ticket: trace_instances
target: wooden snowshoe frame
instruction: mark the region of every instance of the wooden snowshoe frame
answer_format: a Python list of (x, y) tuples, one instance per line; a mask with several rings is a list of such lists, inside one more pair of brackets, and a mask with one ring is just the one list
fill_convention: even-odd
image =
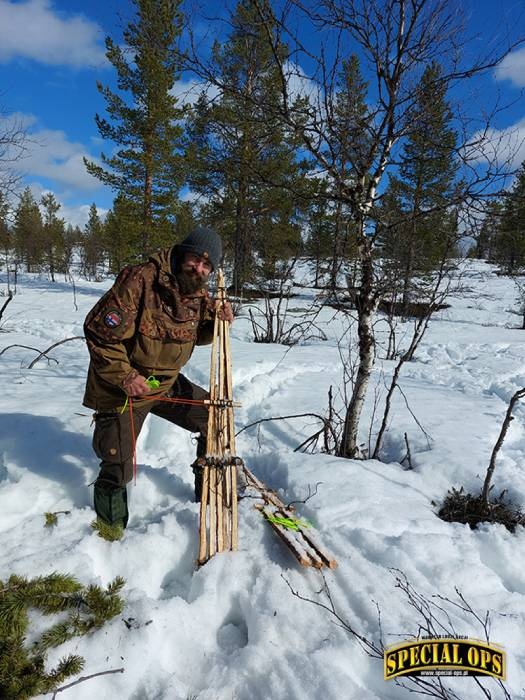
[[(246, 481), (246, 488), (252, 490), (260, 498), (260, 502), (254, 505), (259, 510), (274, 530), (290, 550), (302, 566), (308, 567), (336, 569), (337, 561), (319, 542), (310, 524), (298, 518), (294, 508), (286, 506), (275, 492), (270, 489), (251, 472), (245, 465), (243, 470)], [(286, 526), (286, 520), (294, 527)]]
[[(237, 469), (242, 466), (246, 489), (254, 492), (258, 501), (255, 505), (296, 558), (302, 566), (334, 569), (337, 565), (336, 559), (321, 546), (308, 523), (298, 518), (294, 509), (285, 505), (278, 496), (252, 473), (236, 455), (233, 407), (239, 405), (232, 401), (232, 376), (229, 321), (220, 320), (216, 314), (211, 357), (208, 427), (206, 457), (198, 459), (203, 468), (203, 482), (200, 508), (199, 529), (199, 549), (198, 562), (201, 566), (218, 552), (238, 550)], [(217, 272), (217, 307), (226, 302), (226, 293), (222, 269)]]
[[(241, 461), (236, 458), (232, 392), (232, 377), (229, 322), (218, 318), (216, 313), (214, 325), (214, 334), (211, 357), (210, 382), (210, 391), (206, 458), (199, 460), (203, 467), (203, 483), (200, 509), (199, 532), (199, 548), (198, 563), (202, 565), (216, 553), (229, 550), (238, 550), (237, 473), (237, 464)], [(227, 301), (222, 269), (217, 272), (217, 300), (218, 308)]]

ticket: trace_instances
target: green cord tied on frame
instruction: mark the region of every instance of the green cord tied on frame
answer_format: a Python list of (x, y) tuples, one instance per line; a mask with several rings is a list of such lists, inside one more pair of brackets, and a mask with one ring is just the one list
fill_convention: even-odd
[[(154, 375), (150, 375), (145, 381), (150, 389), (159, 389), (161, 383)], [(129, 401), (129, 397), (127, 397), (124, 405), (121, 410), (121, 414), (123, 414), (128, 405)]]
[(266, 517), (268, 521), (282, 526), (288, 529), (297, 531), (301, 528), (308, 528), (312, 527), (312, 524), (305, 520), (291, 518), (278, 516), (267, 515)]

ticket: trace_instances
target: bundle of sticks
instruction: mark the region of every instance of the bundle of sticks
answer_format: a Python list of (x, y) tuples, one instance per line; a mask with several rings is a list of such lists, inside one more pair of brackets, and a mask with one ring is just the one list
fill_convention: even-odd
[[(211, 359), (209, 410), (206, 457), (198, 459), (203, 469), (203, 483), (200, 509), (199, 532), (199, 548), (198, 563), (202, 565), (218, 552), (238, 549), (237, 477), (237, 466), (243, 462), (236, 456), (233, 408), (236, 404), (232, 400), (232, 374), (229, 329), (229, 321), (221, 320), (216, 314)], [(226, 294), (223, 271), (219, 269), (217, 279), (217, 302), (219, 306), (226, 302)]]

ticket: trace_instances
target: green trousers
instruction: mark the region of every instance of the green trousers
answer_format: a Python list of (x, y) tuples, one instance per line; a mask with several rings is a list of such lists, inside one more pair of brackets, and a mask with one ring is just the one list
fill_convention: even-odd
[[(130, 482), (133, 476), (133, 441), (129, 409), (121, 413), (116, 410), (99, 412), (95, 416), (95, 428), (93, 438), (93, 448), (100, 461), (100, 471), (94, 488), (94, 506), (98, 517), (110, 524), (121, 522), (126, 526), (129, 517), (127, 502), (126, 484)], [(145, 419), (150, 412), (175, 424), (191, 432), (199, 433), (197, 445), (197, 456), (205, 455), (206, 449), (208, 411), (205, 405), (178, 404), (160, 401), (151, 401), (133, 408), (133, 422), (135, 437), (137, 439)], [(180, 374), (167, 396), (171, 397), (203, 400), (208, 397), (209, 393)]]

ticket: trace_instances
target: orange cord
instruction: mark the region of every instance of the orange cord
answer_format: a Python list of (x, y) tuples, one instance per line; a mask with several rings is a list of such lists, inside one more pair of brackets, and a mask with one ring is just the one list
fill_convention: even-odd
[[(133, 451), (132, 455), (133, 463), (133, 475), (134, 485), (136, 485), (137, 475), (136, 441), (136, 437), (133, 416), (133, 402), (132, 397), (128, 397), (127, 402), (129, 407), (129, 411), (131, 426), (131, 431), (132, 447)], [(148, 395), (146, 400), (164, 401), (172, 403), (180, 403), (192, 405), (206, 405), (204, 400), (190, 399), (179, 399), (162, 396)]]

